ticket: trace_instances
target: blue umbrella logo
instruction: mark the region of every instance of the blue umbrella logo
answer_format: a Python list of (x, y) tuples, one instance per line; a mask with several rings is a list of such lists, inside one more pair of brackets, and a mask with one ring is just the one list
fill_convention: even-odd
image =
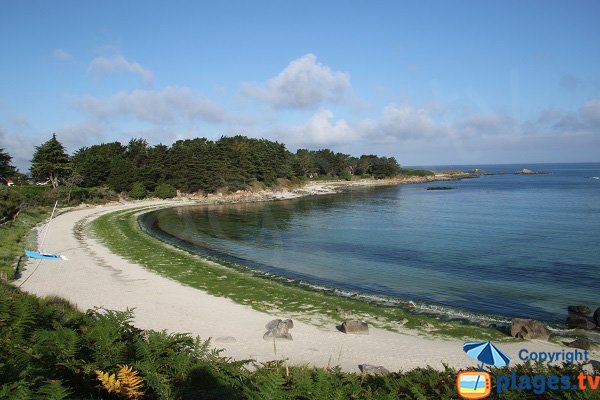
[(471, 357), (481, 362), (479, 369), (482, 370), (484, 364), (486, 364), (499, 367), (506, 366), (510, 363), (511, 359), (492, 343), (488, 341), (484, 342), (465, 342), (462, 349)]
[[(499, 367), (502, 366), (506, 366), (510, 363), (511, 359), (499, 349), (489, 341), (484, 342), (465, 342), (462, 349), (471, 357), (481, 362), (478, 370), (483, 371), (483, 365), (486, 364)], [(480, 375), (478, 375), (473, 389), (477, 389), (479, 381)]]

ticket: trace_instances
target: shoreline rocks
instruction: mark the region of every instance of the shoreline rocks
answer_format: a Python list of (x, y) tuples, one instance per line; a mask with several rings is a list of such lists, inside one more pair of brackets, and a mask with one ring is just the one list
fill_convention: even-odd
[(519, 175), (526, 175), (543, 174), (548, 174), (545, 172), (535, 171), (525, 168), (522, 169), (514, 172), (514, 174)]
[(596, 328), (596, 324), (592, 321), (586, 317), (580, 316), (569, 316), (566, 321), (567, 328), (571, 329), (575, 329), (592, 330)]
[(518, 318), (513, 318), (511, 322), (511, 336), (516, 338), (527, 339), (539, 339), (543, 340), (548, 341), (550, 336), (550, 332), (542, 322), (537, 320)]
[(263, 335), (263, 339), (267, 341), (272, 340), (282, 340), (291, 341), (293, 340), (292, 336), (289, 332), (289, 329), (292, 329), (294, 326), (293, 321), (290, 319), (283, 320), (279, 319), (275, 319), (266, 324), (265, 327), (268, 331)]
[(570, 313), (586, 315), (591, 313), (593, 311), (588, 306), (582, 305), (570, 305), (572, 306), (568, 306), (568, 310)]
[(369, 330), (368, 325), (366, 322), (359, 320), (345, 320), (342, 324), (340, 329), (343, 333), (350, 334), (369, 335)]

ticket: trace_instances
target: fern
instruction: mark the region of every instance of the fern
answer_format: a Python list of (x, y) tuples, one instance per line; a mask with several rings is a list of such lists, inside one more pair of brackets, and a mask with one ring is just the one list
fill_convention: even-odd
[(41, 400), (64, 400), (70, 397), (72, 391), (64, 387), (60, 381), (54, 380), (49, 380), (36, 391), (37, 397)]
[(284, 386), (286, 382), (279, 370), (263, 368), (258, 370), (256, 374), (252, 376), (254, 379), (250, 385), (245, 385), (243, 389), (244, 393), (249, 400), (261, 400), (265, 399), (274, 400), (281, 400), (285, 399)]

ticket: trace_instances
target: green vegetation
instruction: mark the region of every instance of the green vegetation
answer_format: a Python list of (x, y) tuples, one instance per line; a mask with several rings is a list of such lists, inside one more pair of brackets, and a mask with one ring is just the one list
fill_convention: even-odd
[(11, 177), (16, 173), (16, 169), (12, 164), (12, 157), (2, 148), (0, 148), (0, 183), (4, 183), (7, 179)]
[[(227, 266), (206, 260), (168, 245), (142, 232), (138, 225), (136, 215), (141, 210), (137, 209), (111, 213), (94, 220), (90, 227), (109, 249), (122, 256), (142, 265), (151, 270), (214, 295), (227, 297), (238, 303), (248, 305), (255, 309), (272, 313), (284, 313), (317, 325), (338, 323), (347, 318), (360, 318), (376, 326), (391, 330), (406, 328), (420, 329), (433, 325), (430, 334), (484, 340), (510, 340), (506, 333), (493, 329), (464, 324), (458, 321), (443, 321), (427, 315), (423, 315), (398, 307), (386, 307), (363, 300), (339, 296), (332, 291), (318, 291), (302, 286), (232, 265)], [(405, 319), (409, 320), (404, 324), (400, 323)]]
[(134, 199), (142, 199), (146, 197), (147, 193), (145, 186), (140, 182), (135, 182), (132, 187), (132, 188), (129, 192), (129, 196)]
[(418, 177), (435, 176), (435, 172), (428, 170), (420, 170), (409, 168), (401, 168), (400, 170), (400, 174), (406, 176), (416, 176)]
[(159, 198), (162, 199), (167, 199), (175, 197), (177, 193), (176, 189), (171, 185), (166, 183), (160, 183), (156, 188), (154, 192), (154, 196)]
[(8, 279), (13, 279), (16, 271), (17, 264), (20, 258), (24, 253), (28, 234), (34, 226), (48, 217), (49, 212), (47, 207), (30, 207), (19, 213), (18, 217), (5, 223), (0, 226), (0, 236), (3, 240), (0, 240), (0, 276), (5, 274)]
[[(136, 329), (132, 324), (133, 313), (129, 311), (120, 312), (101, 309), (79, 312), (66, 300), (54, 297), (42, 299), (24, 293), (4, 283), (0, 283), (0, 388), (0, 399), (44, 399), (57, 400), (79, 398), (130, 399), (250, 399), (265, 400), (304, 399), (308, 400), (345, 399), (458, 399), (455, 382), (458, 371), (450, 368), (440, 371), (428, 367), (378, 376), (342, 372), (339, 368), (316, 368), (288, 366), (286, 360), (277, 360), (264, 364), (248, 361), (234, 361), (220, 356), (220, 350), (211, 349), (208, 342), (187, 335)], [(498, 375), (509, 376), (513, 371), (518, 375), (570, 376), (573, 383), (582, 368), (578, 365), (548, 366), (527, 364), (523, 366), (490, 370), (494, 386)], [(108, 393), (106, 388), (111, 386), (97, 378), (125, 370), (134, 377), (138, 390)], [(598, 399), (597, 391), (588, 390), (547, 391), (543, 398), (562, 399)], [(507, 390), (500, 396), (493, 391), (489, 399), (538, 399), (540, 395), (529, 391)]]
[(60, 181), (64, 180), (71, 172), (69, 164), (70, 160), (63, 145), (56, 139), (56, 134), (53, 134), (51, 139), (39, 146), (37, 146), (31, 162), (31, 174), (32, 178), (39, 182), (49, 181), (53, 188), (58, 187)]

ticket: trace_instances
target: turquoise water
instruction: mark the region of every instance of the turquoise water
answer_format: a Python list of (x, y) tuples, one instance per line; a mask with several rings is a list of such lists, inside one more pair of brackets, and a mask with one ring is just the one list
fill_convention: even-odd
[[(600, 163), (587, 164), (571, 164), (452, 166), (454, 170), (480, 168), (492, 173), (507, 173), (462, 181), (352, 190), (344, 194), (312, 197), (279, 202), (216, 206), (199, 206), (164, 209), (146, 215), (141, 221), (153, 234), (195, 252), (317, 285), (373, 295), (393, 297), (477, 314), (530, 317), (555, 322), (563, 321), (569, 304), (584, 304), (594, 307), (600, 306), (600, 179)], [(523, 167), (550, 172), (546, 175), (512, 175), (514, 171)], [(450, 186), (455, 190), (427, 191), (427, 186)]]

